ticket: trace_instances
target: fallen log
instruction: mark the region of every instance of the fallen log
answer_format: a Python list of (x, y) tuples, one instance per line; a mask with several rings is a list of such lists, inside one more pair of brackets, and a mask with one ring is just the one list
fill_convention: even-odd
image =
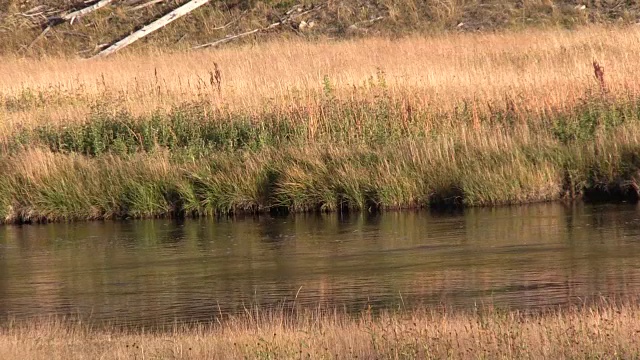
[(72, 23), (77, 18), (84, 16), (101, 8), (111, 3), (114, 0), (100, 0), (92, 5), (76, 11), (62, 15), (60, 18), (65, 21), (69, 21)]
[(179, 18), (189, 13), (199, 7), (209, 2), (211, 0), (192, 0), (153, 22), (145, 26), (141, 29), (120, 40), (93, 57), (94, 58), (104, 57), (116, 52), (138, 40), (158, 30)]

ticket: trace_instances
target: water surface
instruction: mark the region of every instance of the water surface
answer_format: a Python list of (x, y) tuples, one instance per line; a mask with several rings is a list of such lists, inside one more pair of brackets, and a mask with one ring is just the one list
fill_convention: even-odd
[(455, 213), (405, 212), (377, 214), (345, 214), (247, 217), (231, 219), (166, 220), (9, 226), (0, 227), (0, 318), (22, 318), (45, 315), (70, 315), (105, 321), (139, 325), (206, 320), (257, 305), (264, 309), (294, 302), (301, 306), (336, 306), (358, 311), (367, 308), (409, 308), (419, 305), (466, 307), (485, 304), (531, 309), (579, 302), (598, 296), (614, 297), (637, 294), (640, 290), (640, 212), (635, 205), (579, 205), (544, 204), (490, 209), (471, 209)]

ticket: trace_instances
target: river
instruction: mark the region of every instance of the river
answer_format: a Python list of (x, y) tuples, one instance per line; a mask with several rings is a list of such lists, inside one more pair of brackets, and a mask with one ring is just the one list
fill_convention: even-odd
[(472, 307), (489, 305), (523, 309), (536, 309), (578, 303), (600, 297), (613, 298), (640, 293), (640, 209), (635, 205), (540, 204), (527, 206), (471, 209), (453, 212), (404, 212), (243, 217), (217, 219), (109, 221), (0, 227), (0, 319), (19, 319), (49, 315), (79, 317), (96, 321), (141, 326), (209, 320), (256, 307), (263, 310), (279, 306), (337, 307), (353, 311), (390, 308), (403, 310), (418, 306)]

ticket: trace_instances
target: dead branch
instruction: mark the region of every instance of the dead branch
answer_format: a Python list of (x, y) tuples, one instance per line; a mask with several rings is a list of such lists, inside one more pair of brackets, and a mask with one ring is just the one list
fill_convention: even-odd
[(31, 22), (32, 26), (39, 27), (43, 27), (43, 25), (49, 25), (50, 21), (49, 18), (54, 15), (46, 6), (42, 5), (33, 8), (24, 13), (20, 13), (14, 14), (23, 17), (27, 19)]
[(149, 1), (140, 5), (138, 5), (130, 9), (132, 11), (136, 11), (150, 6), (166, 1), (164, 0), (153, 0)]
[(54, 27), (68, 21), (72, 24), (76, 19), (84, 16), (108, 5), (114, 1), (112, 0), (99, 0), (91, 5), (79, 10), (66, 13), (60, 10), (52, 9), (44, 5), (37, 6), (23, 13), (16, 14), (28, 19), (37, 27), (42, 27), (46, 30), (47, 27)]
[(367, 20), (362, 21), (352, 24), (356, 26), (366, 24), (371, 24), (381, 20), (385, 18), (385, 16), (378, 16), (378, 17)]
[(245, 37), (250, 35), (267, 31), (288, 23), (292, 22), (296, 18), (321, 9), (323, 6), (322, 4), (305, 11), (302, 11), (302, 7), (296, 6), (286, 12), (284, 17), (279, 21), (262, 28), (259, 28), (233, 35), (227, 35), (226, 37), (207, 43), (199, 45), (191, 48), (195, 50), (218, 46), (218, 45), (240, 38)]
[(46, 11), (47, 6), (45, 5), (38, 5), (40, 6), (36, 6), (27, 11), (21, 14), (24, 15), (33, 15), (36, 13), (43, 13), (45, 9)]
[(27, 49), (30, 49), (36, 42), (42, 38), (51, 30), (51, 26), (47, 26), (31, 43), (27, 46)]
[(204, 48), (213, 47), (227, 42), (232, 40), (250, 35), (255, 33), (260, 32), (265, 30), (265, 28), (262, 28), (258, 29), (253, 29), (253, 30), (238, 34), (230, 36), (217, 40), (216, 41), (204, 44), (193, 47), (192, 49), (200, 49)]
[(66, 35), (78, 37), (88, 39), (92, 38), (90, 36), (82, 33), (70, 31), (57, 31), (60, 33)]
[(94, 58), (107, 56), (111, 54), (156, 31), (160, 29), (179, 18), (189, 13), (199, 7), (209, 2), (211, 0), (193, 0), (175, 9), (164, 16), (152, 22), (141, 29), (126, 37), (118, 41), (106, 49), (102, 51), (93, 57)]
[(61, 16), (60, 18), (65, 21), (71, 21), (71, 24), (77, 18), (79, 18), (97, 10), (105, 6), (110, 4), (113, 0), (101, 0), (91, 5), (84, 8)]
[(224, 25), (222, 26), (216, 27), (210, 30), (221, 30), (226, 28), (232, 24), (236, 22), (241, 18), (244, 13), (242, 15), (230, 21)]

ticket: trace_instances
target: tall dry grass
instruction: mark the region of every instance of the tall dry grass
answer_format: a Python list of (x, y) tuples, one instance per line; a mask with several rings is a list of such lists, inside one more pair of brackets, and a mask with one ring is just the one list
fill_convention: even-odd
[[(98, 101), (112, 101), (135, 114), (164, 109), (186, 101), (205, 100), (214, 106), (229, 109), (252, 109), (258, 114), (265, 106), (286, 109), (292, 106), (310, 106), (329, 82), (337, 97), (353, 98), (353, 87), (366, 87), (377, 73), (384, 73), (388, 94), (397, 99), (408, 99), (417, 110), (450, 111), (463, 99), (473, 100), (479, 112), (489, 112), (491, 104), (504, 102), (506, 98), (516, 101), (520, 107), (542, 110), (552, 107), (571, 107), (595, 84), (591, 61), (596, 60), (604, 66), (606, 81), (612, 96), (621, 92), (637, 94), (640, 72), (635, 61), (640, 55), (640, 29), (636, 27), (617, 28), (589, 27), (578, 30), (533, 30), (484, 34), (453, 34), (430, 36), (412, 36), (396, 39), (373, 38), (339, 42), (331, 41), (308, 42), (292, 40), (198, 52), (172, 53), (153, 52), (115, 56), (104, 60), (85, 60), (61, 58), (27, 59), (5, 56), (0, 61), (0, 120), (4, 129), (38, 123), (80, 121), (85, 120), (91, 105)], [(217, 63), (222, 76), (220, 90), (211, 80)]]
[(445, 311), (423, 309), (408, 313), (390, 313), (374, 316), (366, 312), (355, 317), (339, 311), (291, 311), (287, 309), (261, 312), (250, 308), (246, 314), (229, 318), (223, 324), (195, 325), (179, 325), (163, 330), (125, 330), (56, 319), (39, 319), (6, 325), (0, 329), (0, 356), (4, 359), (138, 359), (436, 359), (475, 359), (480, 358), (503, 359), (634, 359), (640, 357), (640, 343), (637, 339), (640, 326), (640, 311), (637, 305), (621, 305), (604, 304), (560, 310), (552, 310), (539, 314), (531, 314), (484, 309), (477, 311), (450, 313)]

